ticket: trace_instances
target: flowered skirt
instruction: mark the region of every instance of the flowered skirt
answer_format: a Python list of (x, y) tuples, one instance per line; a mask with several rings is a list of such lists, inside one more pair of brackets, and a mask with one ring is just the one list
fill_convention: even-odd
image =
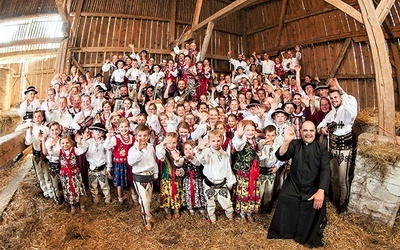
[(160, 198), (160, 208), (167, 208), (175, 210), (180, 208), (182, 204), (182, 188), (181, 184), (179, 180), (174, 181), (166, 179), (161, 179), (160, 184), (160, 189), (161, 193)]
[(190, 181), (190, 177), (185, 177), (183, 180), (183, 206), (185, 206), (189, 209), (191, 209), (205, 207), (206, 203), (204, 192), (203, 182), (202, 182), (201, 178), (194, 178)]
[(236, 212), (241, 214), (258, 212), (260, 205), (260, 191), (259, 193), (260, 181), (256, 180), (254, 192), (253, 196), (249, 194), (249, 176), (248, 172), (242, 172), (238, 171), (236, 178), (237, 178), (236, 191), (235, 196), (236, 194)]
[(65, 202), (71, 205), (75, 204), (75, 203), (79, 202), (79, 197), (81, 196), (85, 196), (86, 194), (85, 188), (83, 183), (81, 174), (77, 173), (70, 176), (68, 175), (60, 176), (61, 183), (62, 185)]

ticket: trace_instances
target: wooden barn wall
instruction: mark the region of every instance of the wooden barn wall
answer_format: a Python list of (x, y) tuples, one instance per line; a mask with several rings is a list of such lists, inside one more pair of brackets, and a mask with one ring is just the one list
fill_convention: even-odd
[[(170, 43), (171, 16), (170, 9), (172, 0), (155, 0), (146, 2), (146, 8), (143, 8), (143, 1), (117, 0), (101, 4), (100, 0), (85, 0), (83, 4), (77, 21), (76, 36), (72, 38), (71, 52), (76, 61), (86, 70), (96, 73), (101, 72), (101, 66), (105, 60), (115, 54), (130, 54), (131, 49), (127, 46), (131, 43), (134, 44), (136, 53), (142, 49), (148, 50), (157, 62), (169, 58), (172, 47)], [(241, 27), (235, 23), (235, 16), (230, 15), (216, 22), (207, 55), (211, 60), (213, 67), (220, 71), (229, 71), (229, 65), (226, 61), (226, 56), (229, 47), (234, 51), (243, 50)], [(195, 1), (176, 0), (177, 8), (174, 37), (178, 38), (185, 30), (190, 30), (195, 6)], [(200, 21), (211, 15), (228, 4), (223, 1), (204, 1), (200, 17)], [(206, 27), (194, 35), (197, 46), (201, 49)], [(72, 0), (70, 22), (73, 23), (79, 5), (77, 0)]]
[[(278, 27), (282, 1), (271, 1), (248, 8), (246, 14), (246, 33), (244, 38), (247, 43), (248, 51), (245, 53), (268, 51), (272, 56), (276, 56), (281, 51), (293, 47), (297, 44), (301, 45), (302, 58), (301, 63), (303, 77), (306, 73), (312, 76), (318, 76), (322, 79), (328, 76), (342, 48), (344, 40), (349, 37), (353, 37), (353, 41), (347, 51), (337, 74), (341, 84), (348, 93), (357, 97), (361, 109), (369, 107), (377, 107), (374, 74), (371, 52), (369, 48), (367, 35), (363, 25), (329, 4), (319, 0), (288, 0), (285, 16), (283, 22), (283, 28), (281, 36), (277, 37)], [(400, 22), (400, 2), (397, 0), (387, 19), (387, 23), (392, 34), (397, 40), (392, 42), (396, 50), (390, 50), (391, 55), (399, 52)], [(399, 88), (394, 66), (393, 71), (395, 90), (396, 107), (399, 107)], [(358, 9), (357, 0), (346, 0), (347, 3)]]
[(1, 67), (7, 67), (13, 69), (12, 85), (10, 96), (16, 97), (18, 98), (12, 98), (11, 108), (22, 101), (24, 97), (22, 92), (29, 86), (35, 86), (39, 93), (37, 95), (39, 99), (44, 100), (46, 96), (46, 91), (51, 85), (51, 81), (56, 73), (55, 70), (56, 57), (53, 57), (45, 59), (34, 59), (27, 61), (19, 63), (15, 63), (5, 64)]
[(30, 16), (35, 15), (46, 14), (57, 13), (57, 7), (54, 0), (50, 1), (36, 0), (28, 0), (30, 1), (22, 0), (4, 1), (0, 1), (0, 19), (12, 18), (20, 16)]

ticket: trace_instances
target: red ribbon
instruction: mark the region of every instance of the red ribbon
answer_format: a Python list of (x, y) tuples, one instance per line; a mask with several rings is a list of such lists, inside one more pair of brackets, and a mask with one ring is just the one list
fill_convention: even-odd
[(249, 183), (249, 189), (248, 187), (249, 196), (250, 200), (255, 200), (255, 196), (254, 193), (255, 189), (255, 185), (260, 173), (258, 162), (255, 158), (252, 162), (250, 170)]
[(171, 200), (175, 200), (176, 192), (176, 172), (175, 174), (176, 168), (174, 167), (172, 167), (171, 176)]
[(192, 207), (193, 208), (195, 203), (194, 186), (194, 181), (195, 171), (191, 170), (187, 171), (189, 172), (189, 176), (190, 190), (191, 199)]

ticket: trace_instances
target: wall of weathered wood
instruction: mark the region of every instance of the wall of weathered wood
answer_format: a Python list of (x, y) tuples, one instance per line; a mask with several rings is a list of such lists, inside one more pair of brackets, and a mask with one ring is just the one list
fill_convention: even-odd
[[(37, 95), (39, 99), (44, 100), (46, 96), (46, 91), (51, 85), (51, 81), (56, 73), (55, 68), (56, 61), (56, 57), (52, 57), (45, 59), (36, 59), (27, 61), (23, 63), (15, 63), (5, 64), (1, 66), (3, 67), (10, 68), (12, 71), (11, 81), (9, 93), (12, 98), (10, 100), (10, 106), (9, 108), (14, 106), (20, 102), (24, 97), (23, 93), (25, 89), (29, 86), (35, 86), (39, 93)], [(0, 79), (0, 84), (2, 80), (4, 79)]]
[[(267, 51), (274, 56), (284, 49), (292, 48), (297, 44), (301, 45), (301, 50), (303, 57), (301, 62), (302, 68), (302, 75), (308, 74), (312, 76), (317, 75), (321, 78), (327, 78), (343, 46), (344, 40), (350, 36), (353, 40), (347, 51), (336, 76), (340, 79), (340, 83), (346, 91), (357, 98), (361, 109), (369, 107), (377, 107), (373, 64), (372, 55), (369, 49), (367, 35), (363, 25), (329, 4), (319, 0), (288, 0), (284, 18), (280, 20), (280, 15), (283, 1), (269, 1), (247, 9), (246, 16), (247, 32), (244, 36), (244, 40), (247, 41), (247, 53), (254, 51)], [(395, 72), (400, 66), (400, 62), (396, 61), (393, 53), (397, 53), (397, 58), (400, 50), (400, 1), (396, 2), (383, 26), (386, 25), (385, 34), (388, 39), (395, 89), (396, 106), (399, 107), (399, 86), (400, 82)], [(348, 0), (347, 3), (358, 9), (357, 0)], [(281, 36), (277, 35), (280, 22), (284, 22)]]
[[(185, 31), (189, 30), (191, 26), (195, 7), (195, 1), (177, 0), (163, 0), (147, 1), (143, 8), (143, 1), (119, 0), (106, 2), (98, 0), (85, 0), (80, 10), (80, 0), (73, 0), (71, 7), (71, 16), (70, 20), (71, 26), (76, 22), (76, 32), (72, 30), (72, 36), (71, 56), (75, 58), (82, 68), (96, 73), (101, 71), (101, 66), (105, 60), (115, 54), (130, 54), (129, 44), (134, 44), (136, 53), (142, 49), (148, 50), (158, 63), (171, 56), (170, 35), (171, 26), (175, 25), (175, 33), (172, 37), (178, 38)], [(241, 51), (243, 47), (242, 40), (242, 27), (237, 21), (238, 12), (216, 22), (207, 56), (215, 68), (221, 71), (229, 70), (229, 65), (226, 61), (226, 55), (230, 47), (234, 51)], [(225, 1), (205, 1), (200, 15), (200, 21), (229, 4)], [(196, 34), (195, 41), (201, 50), (205, 29)], [(170, 10), (172, 2), (176, 2), (176, 21), (172, 22)]]

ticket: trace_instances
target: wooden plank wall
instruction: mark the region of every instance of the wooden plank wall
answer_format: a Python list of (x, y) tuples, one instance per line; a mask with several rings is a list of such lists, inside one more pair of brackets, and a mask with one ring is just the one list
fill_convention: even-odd
[[(280, 46), (275, 44), (280, 11), (282, 1), (271, 1), (248, 8), (246, 13), (247, 33), (246, 39), (248, 46), (248, 54), (252, 51), (267, 51), (274, 56), (282, 50), (293, 47), (297, 44), (301, 45), (301, 50), (303, 57), (301, 62), (302, 68), (302, 75), (308, 74), (312, 76), (317, 75), (321, 78), (326, 78), (336, 59), (342, 47), (344, 40), (348, 37), (352, 37), (353, 41), (337, 74), (341, 84), (346, 91), (357, 98), (361, 109), (369, 107), (377, 107), (374, 74), (372, 55), (369, 49), (367, 36), (363, 25), (334, 7), (320, 0), (289, 0), (287, 6)], [(391, 32), (397, 39), (397, 47), (399, 51), (400, 24), (400, 2), (397, 0), (389, 15)], [(395, 79), (396, 106), (399, 107), (399, 90)], [(345, 1), (357, 9), (358, 5), (356, 0)], [(392, 70), (394, 79), (395, 77), (395, 70)]]
[[(76, 35), (73, 39), (71, 51), (73, 56), (84, 69), (96, 73), (101, 72), (101, 66), (106, 58), (110, 58), (114, 55), (130, 54), (131, 49), (127, 45), (131, 43), (134, 44), (137, 52), (143, 49), (149, 50), (157, 62), (169, 58), (172, 49), (169, 45), (170, 19), (170, 0), (162, 0), (146, 1), (146, 8), (143, 8), (143, 2), (139, 0), (116, 0), (105, 3), (99, 0), (85, 0), (79, 18)], [(234, 54), (242, 50), (243, 46), (241, 32), (241, 26), (237, 24), (235, 15), (230, 15), (216, 22), (207, 57), (211, 59), (212, 66), (220, 71), (229, 71), (229, 65), (226, 61), (226, 54), (230, 45)], [(177, 0), (177, 8), (175, 37), (180, 37), (186, 26), (186, 31), (190, 29), (196, 1)], [(211, 1), (204, 2), (200, 17), (200, 21), (204, 19), (227, 5), (227, 1)], [(195, 35), (195, 41), (200, 49), (204, 36), (205, 28)], [(71, 7), (71, 24), (76, 12), (77, 0), (73, 0)]]
[(24, 0), (14, 0), (12, 1), (2, 1), (0, 12), (0, 19), (13, 18), (17, 16), (24, 16), (44, 14), (53, 13), (57, 13), (57, 7), (54, 1), (32, 0), (28, 1)]
[(51, 86), (51, 82), (56, 72), (55, 73), (56, 56), (45, 59), (35, 59), (26, 61), (23, 63), (15, 63), (5, 64), (1, 66), (10, 68), (13, 70), (12, 85), (13, 86), (9, 95), (18, 98), (12, 98), (11, 103), (11, 108), (22, 101), (24, 97), (23, 93), (26, 88), (31, 85), (35, 86), (38, 91), (38, 99), (44, 100), (46, 96), (46, 90)]

